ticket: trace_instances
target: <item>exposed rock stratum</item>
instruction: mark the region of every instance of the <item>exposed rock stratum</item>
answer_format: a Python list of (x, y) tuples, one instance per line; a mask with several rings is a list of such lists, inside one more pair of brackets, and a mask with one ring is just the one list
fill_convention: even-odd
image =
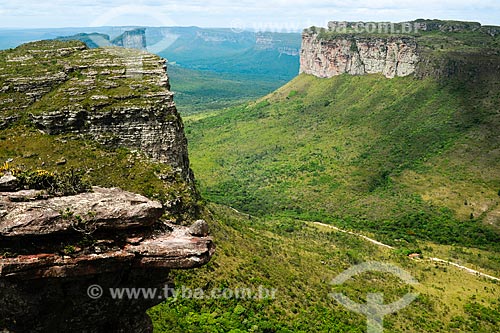
[[(152, 176), (162, 181), (168, 194), (161, 203), (117, 188), (93, 187), (92, 191), (69, 196), (35, 189), (17, 180), (8, 163), (0, 162), (0, 332), (152, 332), (152, 322), (146, 314), (147, 309), (163, 301), (172, 285), (169, 274), (172, 269), (192, 269), (208, 263), (214, 251), (214, 244), (208, 234), (208, 226), (194, 209), (183, 201), (186, 197), (198, 198), (190, 168), (183, 124), (174, 104), (164, 59), (142, 51), (117, 48), (88, 49), (82, 42), (43, 41), (26, 44), (14, 49), (0, 52), (0, 130), (14, 131), (22, 137), (35, 126), (45, 138), (56, 134), (62, 148), (70, 139), (85, 145), (88, 140), (97, 141), (110, 150), (121, 147), (136, 151), (141, 160), (151, 160), (153, 165), (160, 165)], [(125, 297), (113, 300), (110, 288), (134, 288), (157, 288), (155, 296)], [(76, 161), (63, 158), (51, 163), (62, 168)], [(23, 160), (14, 153), (7, 152), (8, 162)], [(124, 46), (136, 37), (129, 34), (122, 41)], [(103, 292), (101, 297), (96, 297), (96, 287)], [(55, 174), (42, 170), (36, 170), (44, 174)], [(182, 214), (182, 220), (171, 219)], [(99, 168), (98, 164), (86, 167)], [(173, 221), (187, 226), (174, 225)]]
[(498, 52), (498, 34), (500, 27), (484, 26), (476, 22), (443, 21), (437, 20), (417, 20), (412, 22), (400, 23), (376, 22), (329, 22), (329, 29), (313, 27), (304, 30), (302, 37), (302, 45), (300, 61), (300, 73), (310, 74), (322, 78), (328, 78), (343, 74), (356, 75), (381, 74), (388, 78), (401, 77), (413, 75), (418, 78), (459, 78), (463, 80), (482, 80), (486, 77), (497, 77), (500, 70), (498, 63), (500, 56)]
[[(94, 187), (92, 192), (72, 196), (41, 199), (39, 191), (34, 190), (11, 192), (0, 192), (0, 238), (3, 254), (0, 258), (0, 327), (13, 332), (151, 332), (151, 321), (145, 313), (146, 309), (161, 302), (164, 298), (159, 294), (152, 299), (141, 297), (134, 299), (112, 299), (108, 288), (151, 288), (163, 292), (166, 286), (172, 286), (168, 276), (171, 269), (185, 269), (198, 267), (208, 262), (214, 250), (213, 242), (209, 236), (193, 236), (188, 227), (183, 227), (162, 222), (160, 218), (163, 213), (162, 205), (139, 195), (112, 188)], [(88, 288), (95, 285), (101, 286), (103, 293), (102, 297), (94, 299), (87, 294)]]
[(193, 176), (189, 164), (187, 145), (182, 120), (176, 109), (166, 70), (166, 60), (144, 51), (119, 48), (105, 48), (89, 49), (81, 42), (42, 41), (23, 45), (13, 50), (1, 52), (0, 56), (6, 65), (0, 71), (0, 129), (18, 121), (25, 116), (29, 122), (48, 134), (73, 133), (99, 142), (107, 146), (119, 146), (141, 150), (155, 160), (168, 164), (186, 180), (193, 181)]
[(327, 41), (319, 39), (314, 35), (304, 33), (302, 45), (300, 72), (326, 78), (346, 73), (353, 75), (359, 75), (381, 73), (389, 78), (400, 76), (407, 76), (414, 73), (419, 59), (416, 41), (412, 38), (399, 37), (379, 38), (357, 38), (338, 37)]

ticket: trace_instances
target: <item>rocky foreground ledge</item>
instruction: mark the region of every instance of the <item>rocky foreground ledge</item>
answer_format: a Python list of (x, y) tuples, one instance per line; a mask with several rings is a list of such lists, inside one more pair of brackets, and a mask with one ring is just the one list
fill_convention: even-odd
[[(162, 297), (113, 300), (108, 288), (157, 288), (162, 291), (165, 286), (170, 284), (169, 273), (171, 269), (186, 269), (198, 267), (208, 262), (215, 249), (205, 221), (197, 221), (189, 228), (162, 222), (161, 217), (164, 211), (161, 205), (142, 196), (114, 188), (94, 187), (92, 192), (63, 197), (47, 197), (42, 191), (28, 190), (12, 192), (0, 192), (0, 328), (8, 332), (152, 332), (152, 324), (145, 310), (163, 301)], [(93, 285), (99, 285), (103, 291), (103, 296), (96, 299), (89, 297), (88, 288)], [(96, 296), (95, 291), (90, 296)]]

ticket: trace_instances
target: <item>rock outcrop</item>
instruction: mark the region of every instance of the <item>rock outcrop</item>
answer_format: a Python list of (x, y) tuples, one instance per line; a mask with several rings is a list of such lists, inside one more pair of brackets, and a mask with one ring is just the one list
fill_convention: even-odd
[(500, 27), (484, 26), (476, 22), (445, 21), (435, 20), (418, 20), (410, 22), (397, 23), (383, 22), (329, 22), (328, 29), (314, 27), (304, 30), (302, 37), (302, 46), (299, 72), (327, 78), (342, 74), (359, 75), (380, 73), (389, 78), (402, 77), (414, 74), (418, 78), (432, 77), (438, 79), (458, 78), (462, 80), (480, 80), (485, 76), (494, 76), (500, 72), (499, 66), (498, 37)]
[[(173, 269), (198, 267), (208, 262), (214, 250), (214, 246), (204, 227), (195, 237), (189, 228), (169, 224), (160, 220), (163, 213), (162, 205), (141, 196), (114, 188), (104, 188), (94, 187), (92, 192), (65, 197), (44, 198), (38, 190), (27, 190), (12, 192), (0, 192), (0, 241), (2, 245), (0, 256), (0, 329), (9, 332), (152, 332), (151, 321), (144, 311), (164, 300), (172, 286), (168, 273)], [(149, 288), (155, 292), (155, 296), (113, 297), (111, 288)], [(194, 226), (197, 231), (205, 224), (198, 220)]]
[(142, 50), (146, 50), (147, 45), (146, 38), (145, 28), (138, 28), (130, 31), (126, 31), (121, 35), (116, 38), (112, 41), (112, 44), (120, 47), (137, 49)]
[(415, 72), (419, 57), (416, 40), (410, 37), (399, 37), (377, 38), (350, 36), (341, 36), (327, 40), (320, 39), (316, 34), (304, 33), (303, 38), (300, 63), (300, 73), (311, 74), (320, 77), (327, 78), (346, 73), (353, 75), (359, 75), (381, 73), (389, 78), (400, 76), (407, 76)]
[(187, 141), (184, 134), (182, 121), (175, 107), (166, 70), (166, 61), (159, 57), (142, 51), (119, 48), (88, 49), (82, 42), (43, 41), (24, 45), (14, 50), (0, 52), (0, 56), (6, 60), (4, 66), (0, 68), (0, 126), (6, 127), (24, 117), (41, 130), (49, 134), (72, 133), (98, 141), (108, 146), (120, 146), (141, 150), (154, 159), (170, 165), (187, 181), (192, 183), (193, 176), (190, 170), (187, 148)]
[(74, 35), (55, 38), (56, 40), (63, 41), (80, 41), (86, 44), (90, 48), (109, 47), (116, 46), (126, 48), (142, 50), (146, 50), (147, 46), (146, 32), (146, 28), (136, 28), (138, 29), (127, 30), (117, 37), (111, 40), (109, 35), (100, 33), (81, 33)]
[[(0, 52), (0, 130), (21, 135), (39, 129), (38, 136), (58, 135), (57, 144), (64, 148), (69, 140), (87, 144), (83, 139), (96, 140), (109, 148), (124, 147), (139, 151), (135, 156), (148, 165), (143, 153), (155, 161), (153, 178), (164, 183), (165, 192), (155, 193), (162, 203), (152, 201), (140, 195), (113, 188), (95, 187), (88, 193), (89, 186), (76, 186), (74, 177), (64, 178), (59, 171), (25, 170), (21, 163), (14, 167), (5, 162), (0, 168), (0, 332), (152, 332), (152, 324), (145, 310), (165, 300), (173, 290), (169, 275), (171, 269), (189, 269), (208, 263), (215, 249), (206, 222), (199, 219), (193, 176), (190, 167), (182, 120), (176, 109), (166, 72), (165, 60), (142, 51), (122, 48), (106, 48), (90, 49), (78, 41), (41, 41)], [(134, 288), (155, 293), (116, 297), (116, 288)], [(69, 160), (60, 156), (49, 161), (53, 168), (65, 168), (79, 159)], [(7, 152), (8, 162), (21, 160), (18, 155)], [(69, 192), (56, 190), (67, 185)], [(93, 144), (96, 149), (105, 149)]]

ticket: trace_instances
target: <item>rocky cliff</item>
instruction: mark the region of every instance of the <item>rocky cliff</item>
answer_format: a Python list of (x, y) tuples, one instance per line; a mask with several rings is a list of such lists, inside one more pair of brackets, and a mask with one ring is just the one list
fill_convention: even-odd
[(498, 61), (500, 55), (498, 49), (500, 27), (486, 26), (473, 22), (442, 21), (436, 20), (417, 20), (412, 22), (402, 23), (370, 22), (329, 22), (329, 29), (312, 27), (303, 31), (300, 65), (300, 72), (326, 78), (342, 74), (359, 75), (380, 73), (389, 78), (414, 74), (418, 77), (448, 78), (458, 76), (462, 78), (475, 78), (493, 71), (498, 74)]
[[(199, 221), (191, 228), (168, 224), (160, 219), (164, 211), (162, 205), (139, 195), (113, 188), (109, 189), (94, 187), (92, 192), (72, 196), (45, 198), (40, 190), (19, 190), (11, 192), (0, 192), (0, 294), (0, 329), (11, 332), (152, 332), (151, 321), (144, 311), (161, 302), (169, 295), (163, 292), (172, 286), (169, 276), (170, 269), (198, 267), (208, 262), (214, 250), (212, 240), (208, 237), (204, 221)], [(127, 287), (156, 289), (155, 297), (133, 297), (113, 298), (110, 288), (123, 288)]]
[(346, 73), (353, 75), (359, 75), (381, 73), (387, 77), (406, 76), (415, 72), (419, 57), (415, 39), (405, 37), (367, 38), (352, 36), (341, 36), (327, 40), (322, 40), (314, 34), (304, 33), (301, 52), (300, 65), (300, 72), (326, 78)]
[[(191, 269), (207, 263), (215, 250), (205, 221), (199, 219), (201, 209), (190, 168), (182, 121), (175, 107), (163, 59), (141, 51), (118, 48), (88, 49), (83, 43), (74, 41), (43, 41), (24, 45), (0, 53), (0, 332), (152, 332), (152, 323), (144, 311), (166, 299), (172, 283), (168, 275), (172, 269)], [(155, 297), (144, 296), (112, 298), (111, 288), (157, 288)], [(115, 184), (140, 192), (157, 201), (117, 188)], [(90, 188), (88, 181), (104, 186)], [(102, 292), (97, 298), (96, 288)]]
[(147, 46), (145, 28), (139, 28), (133, 30), (127, 31), (113, 40), (112, 44), (120, 47), (138, 49), (145, 50)]
[(0, 60), (3, 65), (0, 69), (0, 129), (22, 119), (29, 122), (48, 134), (73, 133), (96, 140), (108, 146), (121, 146), (140, 150), (145, 152), (152, 158), (169, 165), (191, 183), (192, 179), (187, 151), (187, 143), (183, 130), (183, 123), (176, 109), (170, 88), (164, 59), (146, 52), (116, 48), (89, 49), (79, 42), (44, 41), (24, 45), (16, 49), (0, 52)]
[(81, 33), (74, 35), (55, 38), (56, 40), (63, 41), (80, 41), (86, 44), (90, 48), (109, 47), (116, 46), (126, 48), (142, 50), (146, 50), (147, 47), (146, 28), (138, 28), (136, 29), (128, 30), (112, 40), (109, 35), (100, 33)]

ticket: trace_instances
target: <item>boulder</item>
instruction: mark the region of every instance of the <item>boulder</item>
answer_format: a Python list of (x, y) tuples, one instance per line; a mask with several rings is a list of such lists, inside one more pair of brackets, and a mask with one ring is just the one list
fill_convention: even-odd
[(200, 237), (207, 236), (209, 233), (209, 228), (207, 222), (203, 220), (197, 220), (191, 225), (189, 229), (189, 233), (193, 236), (202, 236)]
[[(168, 274), (173, 269), (190, 269), (201, 266), (210, 260), (215, 247), (205, 228), (200, 225), (202, 233), (194, 236), (189, 228), (171, 224), (161, 220), (164, 210), (161, 204), (150, 200), (140, 195), (113, 188), (93, 187), (93, 191), (72, 196), (49, 198), (37, 195), (36, 191), (0, 192), (0, 331), (17, 332), (152, 332), (152, 323), (144, 311), (162, 301), (169, 295), (163, 292), (174, 288)], [(155, 291), (155, 297), (113, 297), (114, 288), (148, 288)]]
[(8, 173), (0, 177), (0, 191), (14, 191), (17, 187), (19, 183), (17, 178), (12, 175)]

